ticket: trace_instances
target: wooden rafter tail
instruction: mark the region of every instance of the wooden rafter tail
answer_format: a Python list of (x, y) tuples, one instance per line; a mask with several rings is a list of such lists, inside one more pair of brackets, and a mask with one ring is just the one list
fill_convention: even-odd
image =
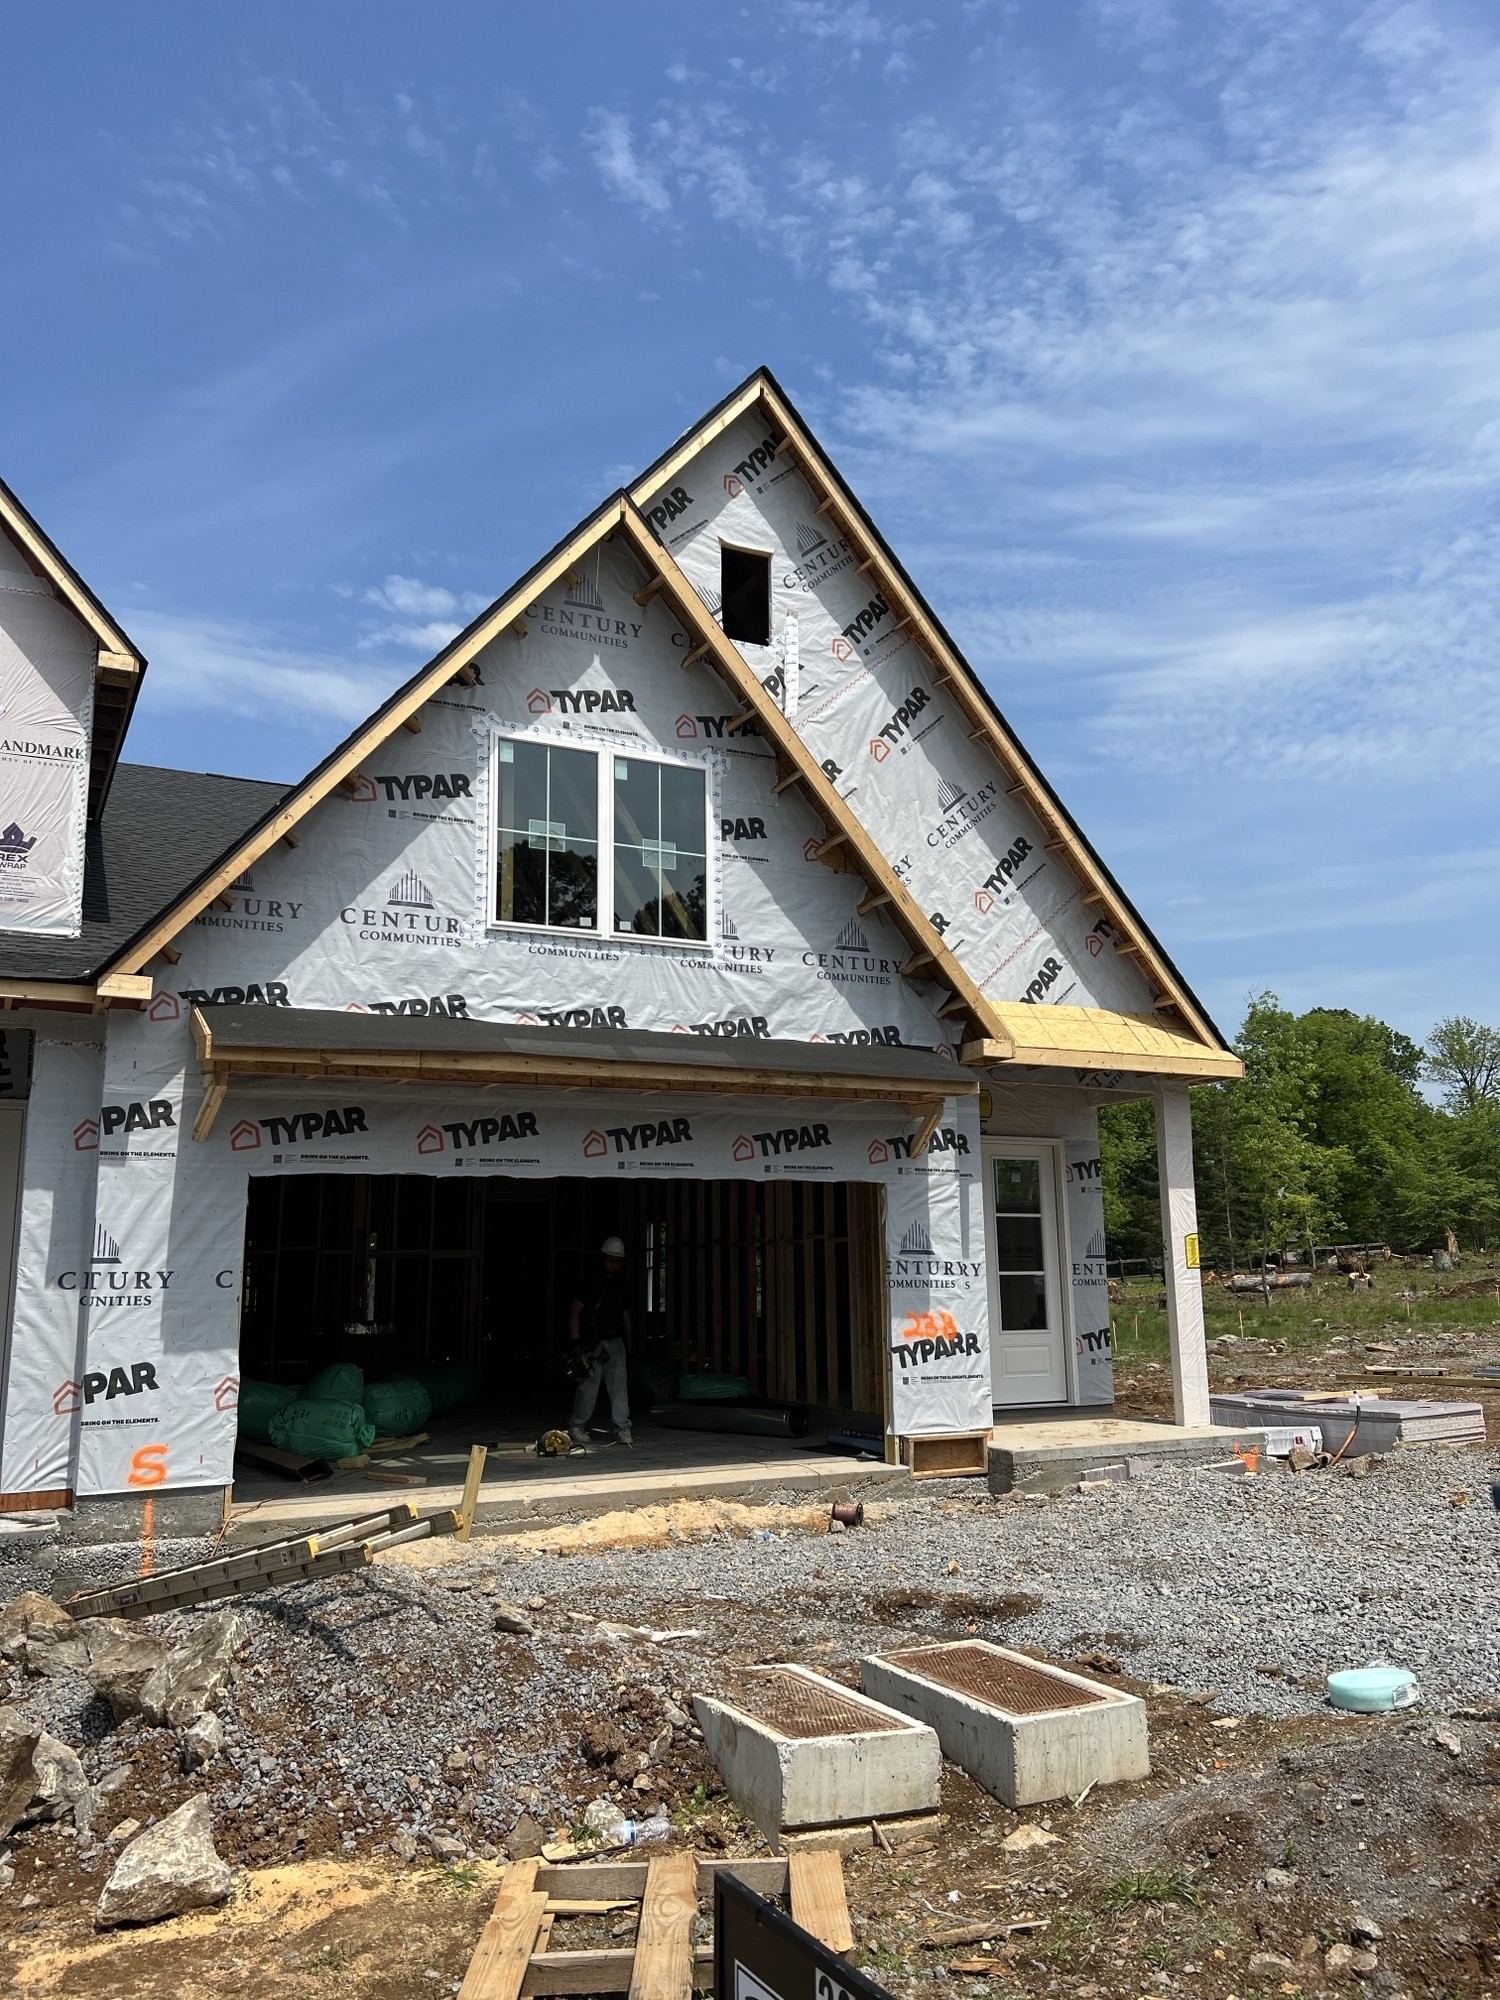
[(805, 774), (799, 769), (793, 768), (778, 776), (774, 784), (774, 791), (779, 794), (803, 780)]
[(890, 904), (892, 899), (888, 892), (879, 888), (872, 888), (869, 893), (862, 898), (857, 907), (858, 914), (863, 915), (869, 914), (877, 909)]
[(682, 665), (686, 669), (696, 664), (712, 651), (706, 641), (700, 640), (688, 649), (683, 658)]
[(423, 733), (423, 724), (420, 716), (413, 715), (405, 718), (401, 726), (407, 732), (414, 735)]
[(176, 965), (181, 961), (182, 953), (171, 941), (161, 944), (159, 954), (169, 965)]

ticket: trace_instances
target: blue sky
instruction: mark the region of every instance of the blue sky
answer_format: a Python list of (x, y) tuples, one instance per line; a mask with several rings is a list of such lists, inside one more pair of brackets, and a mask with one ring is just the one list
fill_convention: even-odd
[(11, 194), (0, 354), (0, 469), (152, 658), (129, 752), (135, 759), (293, 779), (589, 508), (763, 360), (803, 407), (1031, 748), (1210, 1007), (1232, 1029), (1251, 990), (1378, 1013), (1417, 1036), (1455, 1010), (1498, 1022), (1496, 760), (1500, 745), (1500, 21), (1480, 6), (1243, 0), (956, 0), (921, 13), (865, 0), (790, 0), (722, 9), (350, 4), (156, 5), (13, 11), (0, 81), (0, 159)]

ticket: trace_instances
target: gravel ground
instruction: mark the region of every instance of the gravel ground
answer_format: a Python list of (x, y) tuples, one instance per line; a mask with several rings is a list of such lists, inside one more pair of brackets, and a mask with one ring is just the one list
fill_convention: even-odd
[[(1240, 1480), (1209, 1472), (1164, 1473), (1087, 1494), (995, 1501), (969, 1481), (923, 1487), (847, 1535), (763, 1531), (633, 1550), (521, 1551), (501, 1540), (425, 1546), (425, 1564), (388, 1558), (371, 1575), (257, 1594), (241, 1603), (249, 1638), (229, 1712), (227, 1753), (209, 1775), (221, 1848), (250, 1863), (394, 1843), (449, 1854), (503, 1852), (523, 1815), (548, 1831), (574, 1823), (586, 1802), (608, 1791), (642, 1818), (660, 1805), (678, 1812), (715, 1783), (689, 1715), (691, 1692), (725, 1688), (747, 1661), (795, 1657), (855, 1679), (859, 1653), (914, 1637), (978, 1633), (1212, 1698), (1213, 1713), (1291, 1717), (1322, 1711), (1325, 1673), (1383, 1657), (1416, 1670), (1431, 1714), (1491, 1703), (1500, 1687), (1500, 1633), (1493, 1616), (1499, 1525), (1489, 1503), (1490, 1455), (1433, 1449), (1385, 1461), (1362, 1479), (1331, 1471)], [(17, 1679), (11, 1695), (84, 1751), (92, 1775), (129, 1762), (160, 1812), (178, 1785), (164, 1731), (117, 1728), (83, 1683)], [(495, 1631), (497, 1599), (532, 1604), (534, 1638)], [(658, 1642), (599, 1631), (597, 1619), (696, 1633)], [(616, 1723), (619, 1739), (582, 1745), (590, 1717)]]

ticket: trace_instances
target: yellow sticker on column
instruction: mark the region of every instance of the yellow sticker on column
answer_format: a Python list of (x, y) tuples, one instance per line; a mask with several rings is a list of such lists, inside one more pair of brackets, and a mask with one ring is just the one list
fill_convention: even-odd
[(979, 1093), (979, 1109), (982, 1122), (988, 1121), (992, 1115), (993, 1107), (992, 1095), (989, 1090), (982, 1089)]
[(1196, 1270), (1200, 1268), (1200, 1241), (1198, 1232), (1192, 1232), (1184, 1236), (1185, 1263), (1188, 1269)]

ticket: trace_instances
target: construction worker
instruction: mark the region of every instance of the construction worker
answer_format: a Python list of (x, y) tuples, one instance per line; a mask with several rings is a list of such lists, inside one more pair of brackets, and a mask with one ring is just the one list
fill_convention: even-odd
[(570, 1307), (570, 1332), (577, 1368), (582, 1370), (570, 1421), (570, 1435), (575, 1444), (586, 1445), (589, 1440), (588, 1424), (596, 1405), (601, 1382), (607, 1390), (618, 1443), (631, 1446), (633, 1439), (628, 1397), (626, 1347), (632, 1331), (629, 1297), (624, 1271), (625, 1246), (620, 1236), (608, 1236), (600, 1246), (601, 1270), (581, 1283)]

